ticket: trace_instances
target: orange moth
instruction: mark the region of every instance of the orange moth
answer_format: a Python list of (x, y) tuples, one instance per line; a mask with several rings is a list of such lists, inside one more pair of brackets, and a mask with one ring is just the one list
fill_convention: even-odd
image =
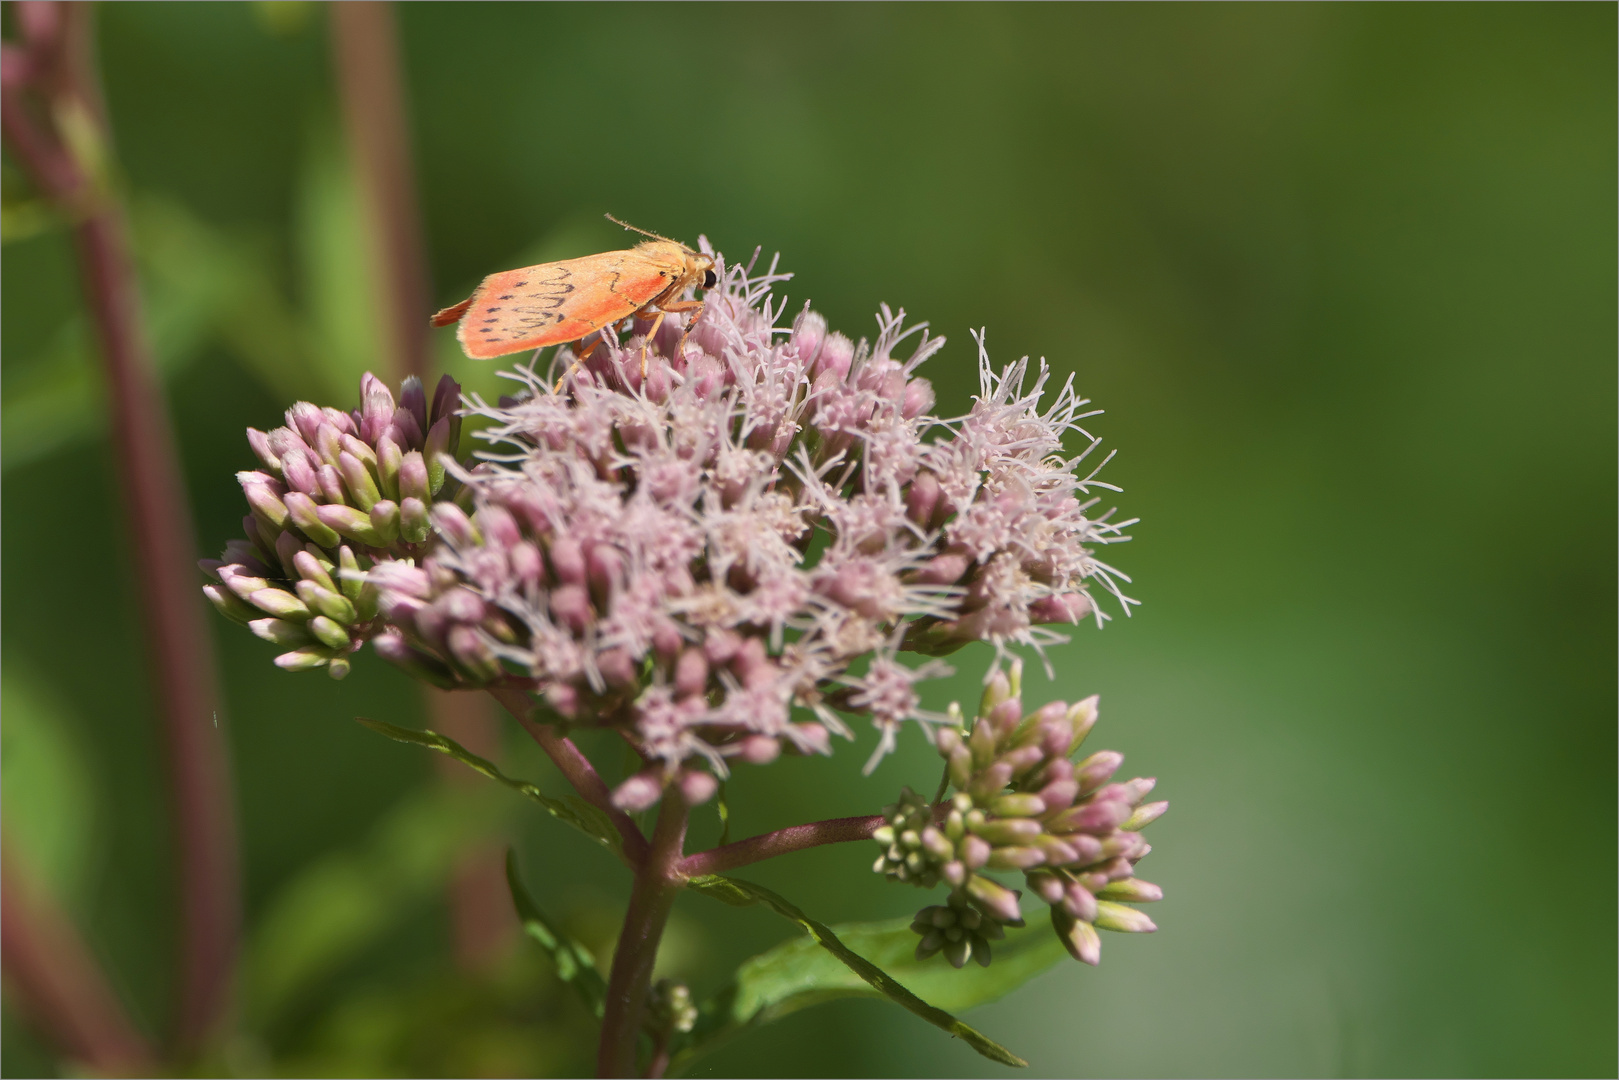
[[(496, 273), (486, 277), (467, 300), (437, 312), (430, 321), (436, 328), (458, 322), (457, 338), (469, 358), (484, 359), (576, 341), (634, 315), (656, 315), (648, 339), (652, 339), (668, 313), (692, 312), (693, 323), (702, 311), (703, 301), (679, 299), (687, 287), (711, 288), (716, 282), (713, 259), (676, 241), (636, 228), (607, 215), (612, 222), (651, 238), (631, 248)], [(600, 341), (596, 342), (578, 359), (581, 363)], [(645, 376), (646, 354), (643, 347), (642, 368)]]

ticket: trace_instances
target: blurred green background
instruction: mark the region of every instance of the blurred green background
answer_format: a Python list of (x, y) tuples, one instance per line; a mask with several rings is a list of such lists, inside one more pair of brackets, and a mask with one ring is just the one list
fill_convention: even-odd
[[(944, 412), (964, 410), (975, 387), (970, 329), (985, 326), (995, 360), (1044, 355), (1095, 400), (1136, 541), (1112, 552), (1144, 606), (1059, 651), (1054, 685), (1033, 669), (1029, 698), (1103, 695), (1097, 744), (1118, 749), (1172, 801), (1145, 874), (1166, 888), (1153, 937), (1107, 936), (1100, 970), (1066, 963), (968, 1018), (1050, 1075), (1610, 1075), (1615, 1072), (1615, 9), (1613, 5), (703, 6), (404, 4), (399, 11), (436, 302), (457, 301), (488, 271), (622, 246), (602, 212), (745, 259), (759, 244), (797, 275), (785, 291), (857, 337), (886, 300), (952, 338), (931, 368)], [(605, 945), (628, 878), (606, 855), (498, 791), (445, 789), (422, 751), (379, 740), (349, 717), (426, 723), (415, 688), (366, 652), (344, 683), (273, 669), (272, 648), (211, 615), (222, 659), (243, 833), (249, 942), (236, 1070), (404, 1075), (570, 1073), (590, 1067), (590, 1027), (531, 945), (476, 973), (453, 965), (442, 884), (452, 855), (482, 834), (515, 837), (532, 889), (585, 940)], [(102, 73), (136, 228), (150, 324), (179, 432), (202, 555), (239, 531), (245, 426), (269, 427), (296, 395), (349, 407), (375, 354), (365, 264), (322, 10), (312, 5), (104, 4), (98, 14)], [(3, 310), (4, 810), (9, 831), (78, 920), (140, 1022), (166, 1024), (173, 912), (161, 768), (91, 349), (67, 239), (8, 172)], [(796, 1014), (701, 1061), (698, 1075), (980, 1075), (998, 1068), (886, 1002), (848, 1001)], [(730, 786), (737, 836), (816, 817), (875, 812), (904, 783), (929, 788), (938, 767), (915, 731), (871, 778), (858, 775), (869, 744), (741, 774)], [(752, 871), (826, 922), (908, 915), (922, 896), (871, 875), (866, 848), (834, 845)], [(683, 897), (664, 966), (710, 989), (741, 959), (792, 934), (774, 915)], [(50, 1073), (52, 1061), (8, 1008), (4, 1075)], [(932, 703), (971, 697), (988, 654), (967, 651)], [(434, 344), (471, 389), (499, 390), (490, 368), (459, 360), (445, 332)], [(536, 754), (510, 739), (509, 769), (555, 784)]]

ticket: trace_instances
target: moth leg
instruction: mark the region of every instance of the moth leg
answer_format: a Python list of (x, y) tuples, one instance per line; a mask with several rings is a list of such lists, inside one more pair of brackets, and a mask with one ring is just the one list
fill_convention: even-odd
[(668, 309), (666, 305), (657, 311), (652, 327), (644, 339), (641, 357), (641, 376), (644, 383), (648, 373), (648, 350), (651, 342), (654, 338), (666, 316)]
[(688, 338), (695, 323), (701, 316), (704, 306), (704, 301), (694, 299), (669, 301), (663, 305), (663, 311), (675, 313), (684, 312), (693, 312), (686, 326), (686, 330), (677, 346), (677, 352), (682, 349)]
[(598, 337), (584, 352), (578, 355), (572, 365), (558, 380), (553, 390), (553, 394), (560, 393), (561, 389), (568, 377), (579, 371), (584, 363), (601, 343), (602, 338)]

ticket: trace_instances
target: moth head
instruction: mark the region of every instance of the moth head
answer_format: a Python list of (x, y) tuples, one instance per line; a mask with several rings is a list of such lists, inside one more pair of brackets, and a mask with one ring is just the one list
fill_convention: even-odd
[(714, 269), (714, 259), (707, 254), (689, 253), (687, 264), (688, 279), (699, 288), (706, 290), (714, 287), (718, 279)]

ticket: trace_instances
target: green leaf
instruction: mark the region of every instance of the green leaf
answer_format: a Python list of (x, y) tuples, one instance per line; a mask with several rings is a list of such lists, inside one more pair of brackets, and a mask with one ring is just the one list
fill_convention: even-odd
[[(942, 972), (933, 972), (913, 958), (916, 939), (907, 921), (853, 925), (842, 928), (861, 949), (858, 953), (833, 929), (812, 919), (773, 891), (743, 880), (715, 874), (692, 878), (688, 887), (735, 906), (761, 903), (802, 927), (809, 935), (750, 959), (739, 968), (732, 984), (706, 1005), (701, 1018), (679, 1053), (682, 1065), (723, 1038), (776, 1019), (807, 1006), (846, 996), (884, 996), (966, 1043), (983, 1056), (1006, 1065), (1026, 1067), (1028, 1062), (942, 1009), (924, 1001), (883, 968), (901, 971), (912, 984), (926, 985), (930, 993), (960, 1009), (999, 997), (1063, 956), (1062, 946), (1051, 939), (1051, 949), (1013, 944), (996, 955), (1012, 961), (1005, 969), (956, 970), (934, 957)], [(966, 980), (960, 989), (950, 988), (951, 979)], [(875, 955), (885, 963), (882, 968), (867, 957)]]
[(588, 950), (556, 929), (541, 913), (523, 884), (518, 872), (515, 851), (508, 849), (506, 859), (506, 876), (516, 910), (525, 932), (542, 946), (552, 956), (559, 979), (573, 985), (587, 1006), (599, 1019), (604, 1013), (606, 986)]
[(356, 717), (357, 722), (368, 728), (394, 740), (426, 747), (445, 754), (486, 776), (537, 802), (556, 819), (582, 832), (624, 859), (621, 838), (605, 814), (576, 796), (565, 796), (560, 799), (547, 795), (532, 783), (508, 777), (492, 763), (468, 751), (453, 740), (435, 732), (410, 729), (363, 717)]

